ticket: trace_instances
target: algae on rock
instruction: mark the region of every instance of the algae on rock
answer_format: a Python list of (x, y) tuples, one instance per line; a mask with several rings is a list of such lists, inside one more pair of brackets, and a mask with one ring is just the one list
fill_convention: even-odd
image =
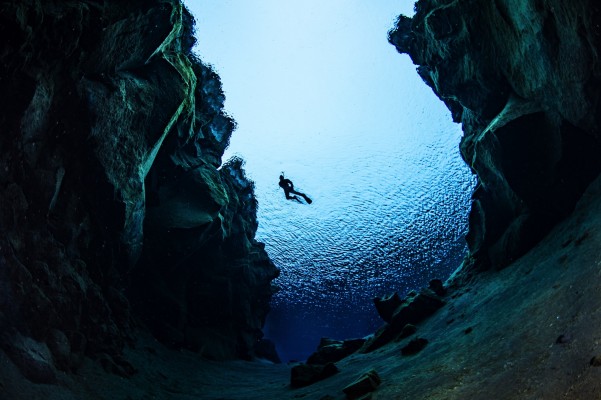
[[(236, 163), (220, 168), (223, 153), (236, 124), (223, 110), (224, 97), (218, 75), (192, 53), (194, 19), (179, 0), (133, 2), (72, 0), (57, 3), (36, 0), (8, 1), (0, 9), (0, 31), (5, 39), (0, 46), (0, 82), (3, 86), (0, 145), (0, 304), (0, 326), (7, 334), (2, 346), (9, 349), (11, 338), (30, 337), (54, 350), (53, 338), (63, 338), (72, 354), (53, 354), (63, 369), (75, 368), (79, 356), (105, 353), (115, 360), (133, 334), (132, 321), (143, 319), (154, 333), (169, 343), (198, 349), (215, 358), (250, 357), (261, 331), (272, 290), (271, 281), (278, 273), (260, 243), (255, 241), (256, 211), (252, 187)], [(231, 315), (216, 317), (214, 303), (225, 303)], [(184, 271), (188, 282), (163, 280)], [(158, 325), (150, 315), (161, 315), (167, 319)], [(219, 284), (208, 278), (218, 270)]]
[(503, 267), (532, 247), (559, 220), (568, 215), (587, 186), (601, 170), (600, 139), (601, 114), (599, 110), (601, 70), (599, 60), (600, 20), (599, 6), (591, 0), (580, 0), (568, 3), (557, 0), (518, 0), (476, 1), (419, 0), (415, 5), (416, 15), (412, 18), (400, 16), (394, 29), (389, 32), (389, 40), (399, 52), (410, 54), (419, 74), (451, 111), (454, 121), (462, 123), (464, 135), (461, 142), (461, 154), (478, 178), (478, 185), (474, 193), (467, 238), (470, 254), (465, 270)]

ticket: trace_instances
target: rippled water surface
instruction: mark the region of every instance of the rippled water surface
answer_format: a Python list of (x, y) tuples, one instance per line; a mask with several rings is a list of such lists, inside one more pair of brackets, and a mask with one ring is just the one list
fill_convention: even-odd
[[(275, 281), (281, 289), (274, 297), (265, 335), (275, 340), (287, 358), (303, 358), (314, 350), (321, 336), (340, 338), (360, 337), (372, 332), (382, 323), (373, 308), (372, 297), (395, 291), (402, 294), (425, 285), (433, 278), (445, 278), (459, 265), (465, 250), (466, 218), (472, 186), (471, 176), (459, 156), (457, 146), (460, 135), (458, 127), (438, 120), (437, 129), (427, 129), (418, 123), (411, 131), (367, 132), (361, 135), (339, 136), (330, 148), (322, 149), (317, 141), (301, 152), (310, 159), (293, 154), (283, 162), (277, 155), (262, 157), (258, 164), (274, 164), (282, 168), (248, 170), (256, 184), (256, 192), (259, 202), (259, 227), (257, 239), (266, 243), (266, 250), (283, 274)], [(314, 200), (310, 206), (285, 199), (283, 192), (278, 186), (278, 175), (282, 169), (301, 191), (306, 193)]]
[[(464, 254), (467, 215), (473, 179), (459, 156), (460, 127), (451, 122), (450, 113), (418, 76), (407, 55), (398, 55), (385, 36), (399, 12), (411, 13), (411, 1), (382, 0), (377, 3), (341, 0), (290, 2), (271, 0), (240, 2), (189, 0), (188, 5), (202, 5), (197, 12), (200, 55), (214, 64), (222, 78), (226, 94), (226, 107), (240, 125), (225, 156), (239, 155), (245, 159), (247, 175), (255, 182), (259, 208), (258, 238), (282, 273), (276, 282), (281, 289), (274, 297), (264, 334), (275, 341), (283, 360), (304, 359), (315, 349), (322, 335), (340, 339), (365, 336), (382, 324), (373, 307), (372, 297), (397, 291), (402, 294), (425, 285), (433, 278), (445, 278), (458, 266)], [(314, 200), (311, 205), (286, 200), (277, 182), (281, 171)]]

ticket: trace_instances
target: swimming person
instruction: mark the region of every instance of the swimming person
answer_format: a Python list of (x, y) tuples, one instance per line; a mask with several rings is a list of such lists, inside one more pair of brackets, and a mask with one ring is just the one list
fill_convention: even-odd
[(294, 190), (294, 184), (289, 179), (285, 179), (283, 175), (280, 175), (279, 180), (279, 186), (283, 189), (285, 193), (286, 199), (292, 199), (296, 200), (300, 202), (300, 199), (296, 196), (290, 196), (290, 193), (297, 195), (302, 196), (308, 204), (312, 204), (312, 200), (304, 194)]

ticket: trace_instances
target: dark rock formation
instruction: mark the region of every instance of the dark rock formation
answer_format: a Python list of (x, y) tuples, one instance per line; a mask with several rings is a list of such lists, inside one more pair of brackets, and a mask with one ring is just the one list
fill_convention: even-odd
[(390, 322), (394, 313), (398, 307), (403, 303), (397, 292), (394, 293), (387, 295), (379, 297), (375, 297), (373, 300), (374, 304), (379, 315), (385, 322)]
[(325, 364), (329, 362), (336, 362), (356, 352), (363, 346), (367, 339), (360, 338), (358, 339), (337, 340), (326, 338), (322, 338), (316, 352), (311, 355), (307, 360), (307, 364)]
[(403, 339), (408, 337), (416, 333), (417, 332), (417, 328), (415, 325), (411, 324), (406, 324), (402, 329), (398, 337), (399, 339)]
[(474, 193), (467, 238), (470, 254), (466, 269), (471, 271), (504, 266), (530, 248), (559, 220), (569, 214), (586, 187), (601, 169), (599, 126), (601, 122), (600, 97), (601, 65), (599, 55), (601, 10), (599, 5), (591, 0), (562, 1), (558, 0), (498, 0), (487, 2), (436, 0), (420, 0), (415, 4), (416, 13), (413, 18), (400, 17), (394, 30), (389, 33), (389, 40), (399, 51), (410, 55), (420, 76), (447, 105), (455, 121), (462, 123), (464, 134), (461, 144), (462, 157), (478, 176), (479, 183)]
[(3, 39), (0, 49), (0, 109), (0, 314), (0, 330), (9, 332), (2, 345), (11, 355), (28, 353), (18, 343), (38, 343), (52, 353), (54, 366), (67, 370), (75, 367), (81, 354), (96, 354), (122, 367), (127, 364), (118, 355), (131, 337), (133, 314), (142, 316), (157, 336), (172, 344), (190, 347), (215, 358), (252, 355), (253, 344), (258, 340), (272, 290), (270, 282), (278, 273), (254, 235), (257, 226), (252, 183), (245, 179), (238, 160), (218, 169), (235, 124), (222, 110), (224, 97), (218, 76), (191, 54), (193, 19), (179, 1), (72, 1), (8, 0), (0, 8), (0, 29)]
[[(154, 202), (148, 206), (148, 216), (146, 220), (144, 253), (135, 272), (133, 295), (137, 309), (161, 340), (173, 346), (185, 346), (212, 358), (251, 357), (255, 342), (262, 337), (261, 329), (269, 307), (268, 302), (273, 292), (270, 281), (279, 273), (265, 253), (263, 245), (253, 240), (257, 228), (256, 213), (257, 205), (253, 195), (253, 185), (243, 176), (241, 160), (235, 159), (225, 165), (218, 171), (212, 166), (205, 165), (201, 157), (197, 166), (180, 165), (185, 155), (176, 158), (167, 152), (159, 154), (155, 169), (151, 169), (148, 179), (148, 192), (155, 196)], [(193, 155), (188, 155), (188, 160), (194, 160)]]
[(411, 293), (404, 299), (395, 311), (390, 321), (376, 332), (365, 344), (362, 349), (363, 352), (371, 352), (398, 338), (405, 338), (416, 332), (412, 325), (422, 321), (433, 314), (445, 304), (445, 301), (430, 288), (424, 288), (419, 294)]
[(280, 365), (281, 361), (274, 342), (268, 339), (261, 339), (255, 343), (254, 348), (254, 353), (256, 357), (264, 359)]
[(406, 345), (401, 349), (401, 354), (405, 356), (412, 355), (416, 354), (425, 348), (428, 343), (428, 340), (423, 338), (417, 338), (413, 339)]
[(343, 391), (348, 399), (359, 399), (363, 396), (376, 390), (381, 383), (381, 379), (376, 370), (373, 369), (363, 374), (355, 381), (345, 387)]
[(340, 372), (334, 363), (328, 363), (324, 365), (310, 365), (301, 363), (291, 368), (291, 379), (290, 383), (292, 388), (298, 388), (307, 386), (319, 381), (330, 377)]
[(53, 361), (52, 355), (46, 344), (21, 335), (18, 332), (14, 332), (5, 338), (7, 341), (1, 344), (5, 352), (26, 378), (35, 383), (51, 384), (56, 382), (56, 370)]
[(445, 296), (447, 292), (441, 279), (434, 279), (429, 282), (429, 289), (439, 296)]

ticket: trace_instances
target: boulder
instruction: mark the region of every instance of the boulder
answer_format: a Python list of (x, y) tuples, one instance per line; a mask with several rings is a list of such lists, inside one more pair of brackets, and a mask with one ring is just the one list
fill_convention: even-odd
[(436, 294), (441, 297), (444, 297), (446, 294), (446, 289), (441, 279), (434, 279), (429, 282), (429, 289), (433, 291)]
[(418, 295), (407, 297), (394, 313), (390, 322), (379, 329), (366, 343), (361, 350), (364, 352), (370, 352), (402, 336), (411, 335), (411, 327), (405, 327), (409, 324), (415, 324), (420, 322), (434, 313), (444, 305), (445, 301), (433, 291), (428, 288), (424, 288)]
[(366, 341), (366, 339), (359, 338), (359, 339), (336, 340), (327, 338), (322, 338), (318, 347), (317, 351), (310, 355), (306, 362), (309, 364), (326, 364), (332, 362), (336, 362), (352, 354), (361, 348)]
[(385, 296), (379, 297), (374, 297), (373, 301), (377, 311), (381, 318), (386, 322), (390, 322), (394, 313), (400, 305), (401, 305), (402, 301), (397, 292), (393, 293)]
[(64, 371), (68, 371), (72, 368), (71, 351), (71, 345), (68, 338), (62, 331), (56, 329), (52, 329), (49, 334), (46, 343), (53, 356), (53, 359), (57, 368)]
[(592, 357), (589, 363), (590, 365), (594, 367), (598, 367), (601, 366), (601, 356), (599, 355), (595, 355), (597, 356)]
[(402, 329), (400, 333), (398, 339), (403, 339), (408, 337), (416, 333), (417, 332), (417, 328), (415, 325), (411, 324), (406, 324)]
[(316, 382), (327, 378), (339, 372), (338, 368), (336, 367), (334, 363), (329, 363), (322, 365), (310, 365), (301, 363), (291, 368), (291, 387), (296, 388), (304, 387), (312, 384)]
[(51, 353), (46, 344), (37, 341), (29, 337), (23, 336), (15, 331), (6, 335), (3, 339), (2, 347), (10, 359), (18, 368), (25, 378), (34, 383), (45, 384), (51, 384), (56, 382), (56, 370)]
[(423, 338), (416, 338), (412, 340), (406, 345), (401, 349), (401, 354), (405, 356), (417, 354), (419, 352), (424, 348), (425, 348), (428, 343), (428, 340)]
[(373, 369), (363, 374), (356, 380), (344, 388), (343, 391), (346, 395), (347, 399), (353, 400), (362, 398), (366, 395), (376, 390), (381, 383), (381, 379), (375, 369)]

